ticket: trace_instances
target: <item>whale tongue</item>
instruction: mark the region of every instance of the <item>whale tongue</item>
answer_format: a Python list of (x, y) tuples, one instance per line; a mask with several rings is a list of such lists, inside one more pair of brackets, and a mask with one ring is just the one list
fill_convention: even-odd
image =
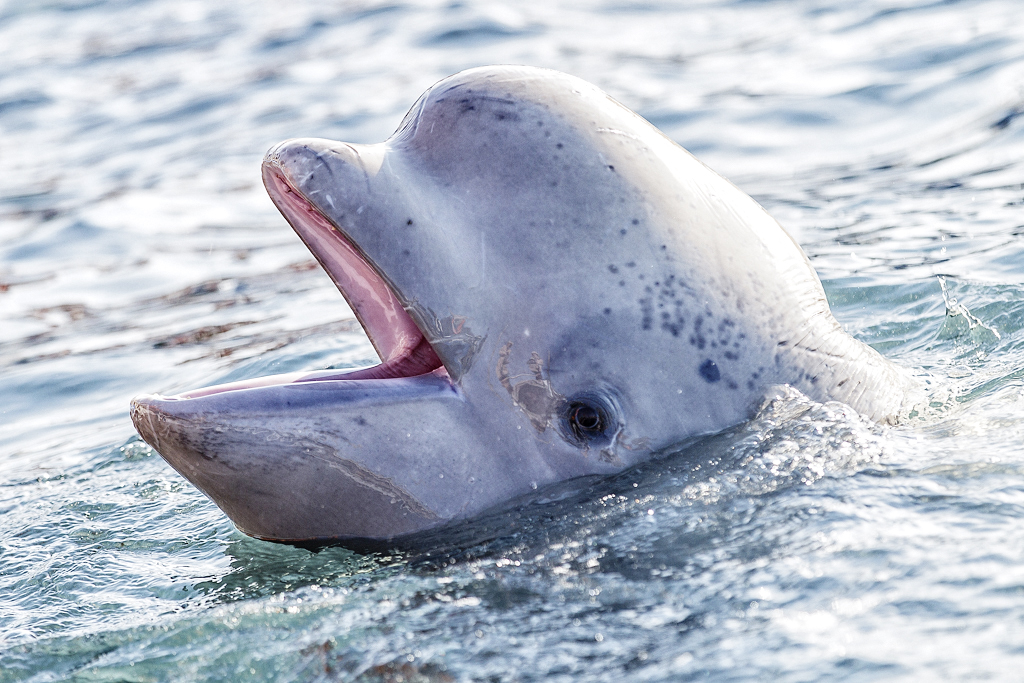
[[(274, 203), (327, 272), (347, 301), (383, 361), (380, 365), (342, 374), (334, 373), (339, 379), (382, 379), (422, 375), (442, 367), (442, 362), (390, 287), (350, 241), (322, 214), (291, 185), (282, 169), (271, 163), (265, 163), (263, 173), (264, 183)], [(306, 381), (332, 378), (314, 372)]]

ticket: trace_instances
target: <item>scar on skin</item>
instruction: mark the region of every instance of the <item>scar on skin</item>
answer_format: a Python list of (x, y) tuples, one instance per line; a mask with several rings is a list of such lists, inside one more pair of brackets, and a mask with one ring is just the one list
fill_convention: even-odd
[(496, 372), (499, 381), (509, 394), (515, 404), (527, 415), (535, 429), (542, 433), (549, 427), (556, 410), (563, 397), (553, 390), (549, 380), (544, 377), (543, 360), (537, 352), (532, 352), (526, 366), (534, 377), (514, 384), (508, 367), (513, 342), (509, 341), (500, 350)]
[(598, 460), (617, 466), (621, 466), (624, 464), (611, 447), (607, 448), (604, 448), (599, 451)]
[(649, 449), (651, 443), (649, 437), (641, 437), (630, 440), (626, 437), (625, 432), (620, 431), (616, 438), (616, 442), (621, 446), (627, 450), (632, 451), (644, 449)]

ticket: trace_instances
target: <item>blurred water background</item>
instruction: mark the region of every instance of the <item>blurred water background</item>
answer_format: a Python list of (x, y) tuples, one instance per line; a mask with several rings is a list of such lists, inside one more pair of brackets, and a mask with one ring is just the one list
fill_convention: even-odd
[[(837, 0), (645, 2), (341, 2), (0, 0), (0, 681), (364, 680), (368, 681), (1019, 680), (1024, 658), (1024, 15), (1015, 1)], [(466, 524), (427, 553), (363, 557), (338, 548), (317, 553), (250, 540), (135, 436), (126, 411), (131, 396), (297, 369), (368, 365), (376, 356), (337, 292), (267, 199), (258, 179), (263, 151), (284, 138), (313, 135), (363, 143), (382, 141), (425, 87), (461, 69), (494, 62), (552, 67), (593, 81), (758, 199), (802, 244), (825, 283), (836, 316), (854, 335), (933, 382), (932, 409), (896, 429), (870, 424), (843, 407), (780, 394), (752, 422), (693, 444), (659, 462)]]

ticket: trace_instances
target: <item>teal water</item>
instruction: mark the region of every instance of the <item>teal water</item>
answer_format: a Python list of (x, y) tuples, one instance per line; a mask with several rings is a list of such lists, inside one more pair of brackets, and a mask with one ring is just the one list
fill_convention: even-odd
[[(833, 680), (1018, 680), (1024, 657), (1024, 16), (1015, 2), (622, 2), (501, 4), (482, 2), (0, 2), (0, 512), (0, 681)], [(557, 68), (598, 84), (757, 198), (798, 239), (822, 278), (835, 314), (849, 331), (929, 382), (931, 405), (900, 427), (875, 426), (838, 404), (821, 405), (782, 391), (751, 421), (612, 479), (580, 482), (466, 524), (416, 552), (371, 557), (331, 548), (318, 554), (248, 539), (135, 436), (126, 412), (130, 397), (283, 371), (374, 362), (374, 351), (329, 281), (273, 208), (259, 184), (259, 161), (270, 145), (296, 135), (375, 143), (389, 135), (413, 100), (434, 81), (468, 66), (512, 62)]]

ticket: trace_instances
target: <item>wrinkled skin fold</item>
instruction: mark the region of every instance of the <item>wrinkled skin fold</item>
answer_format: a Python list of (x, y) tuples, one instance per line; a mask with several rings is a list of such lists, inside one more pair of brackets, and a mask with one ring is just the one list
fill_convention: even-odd
[(748, 419), (771, 387), (788, 383), (814, 400), (840, 400), (878, 421), (898, 420), (914, 384), (903, 372), (838, 327), (818, 279), (800, 248), (761, 207), (636, 115), (584, 81), (557, 72), (527, 67), (486, 67), (460, 73), (436, 84), (419, 99), (390, 140), (371, 146), (308, 138), (286, 141), (267, 152), (263, 179), (274, 202), (341, 291), (381, 357), (380, 365), (357, 370), (295, 373), (200, 389), (175, 396), (140, 396), (132, 402), (132, 419), (140, 433), (174, 468), (218, 504), (245, 534), (277, 541), (386, 541), (464, 518), (547, 484), (584, 475), (615, 473), (691, 436), (714, 432)]

